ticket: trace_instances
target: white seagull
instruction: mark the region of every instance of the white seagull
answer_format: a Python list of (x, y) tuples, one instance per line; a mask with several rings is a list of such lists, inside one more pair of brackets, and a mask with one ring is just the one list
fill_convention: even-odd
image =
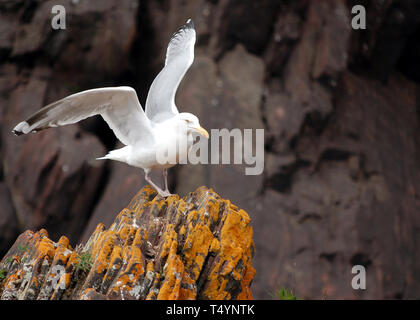
[[(145, 113), (140, 104), (135, 90), (130, 87), (111, 87), (92, 89), (77, 93), (50, 104), (44, 107), (24, 121), (19, 123), (12, 131), (17, 135), (26, 134), (30, 132), (36, 132), (47, 128), (72, 124), (95, 115), (101, 115), (116, 136), (126, 147), (111, 151), (106, 156), (97, 159), (108, 159), (120, 161), (145, 170), (145, 180), (152, 185), (163, 198), (172, 194), (168, 191), (167, 174), (167, 169), (177, 163), (161, 163), (157, 161), (157, 154), (180, 143), (180, 139), (187, 139), (187, 147), (183, 150), (177, 150), (176, 158), (179, 162), (186, 159), (188, 151), (192, 145), (194, 132), (208, 139), (208, 132), (200, 126), (198, 118), (191, 113), (179, 113), (175, 103), (175, 94), (180, 82), (194, 60), (194, 46), (196, 38), (193, 21), (189, 19), (171, 38), (167, 49), (165, 65), (153, 82), (147, 95)], [(160, 188), (150, 180), (149, 174), (152, 169), (163, 169), (165, 191)], [(180, 135), (179, 132), (186, 132), (186, 135)]]

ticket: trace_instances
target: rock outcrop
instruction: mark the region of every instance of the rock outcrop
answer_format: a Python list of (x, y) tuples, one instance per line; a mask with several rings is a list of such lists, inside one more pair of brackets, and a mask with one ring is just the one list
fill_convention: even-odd
[(251, 264), (254, 252), (253, 233), (248, 214), (234, 205), (228, 200), (221, 199), (213, 190), (202, 187), (181, 200), (177, 195), (163, 199), (150, 187), (146, 186), (133, 198), (127, 207), (120, 212), (108, 230), (100, 223), (85, 245), (78, 245), (74, 250), (69, 243), (69, 239), (63, 236), (56, 243), (49, 239), (47, 231), (43, 229), (37, 232), (27, 231), (21, 234), (0, 263), (0, 299), (89, 299), (252, 299), (250, 287), (255, 271)]

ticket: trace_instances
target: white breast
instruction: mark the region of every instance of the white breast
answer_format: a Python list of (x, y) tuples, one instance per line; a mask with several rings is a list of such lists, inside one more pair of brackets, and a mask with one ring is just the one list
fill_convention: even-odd
[(130, 160), (130, 164), (138, 167), (152, 169), (156, 168), (161, 169), (169, 168), (179, 163), (184, 163), (187, 159), (188, 153), (193, 143), (193, 138), (191, 134), (187, 134), (186, 126), (183, 126), (183, 122), (176, 119), (169, 119), (171, 120), (156, 124), (153, 129), (155, 140), (154, 148), (143, 149), (139, 146), (134, 148), (135, 149)]

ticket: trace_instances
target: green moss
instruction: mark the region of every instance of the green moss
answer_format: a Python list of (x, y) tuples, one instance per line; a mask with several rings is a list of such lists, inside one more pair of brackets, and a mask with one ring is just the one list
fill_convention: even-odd
[(0, 283), (5, 279), (6, 275), (6, 270), (4, 269), (0, 269)]
[(76, 269), (86, 272), (87, 272), (92, 268), (93, 262), (92, 258), (90, 253), (83, 253), (78, 256), (77, 264), (76, 265)]
[(297, 296), (293, 293), (293, 291), (283, 287), (281, 289), (276, 292), (274, 296), (278, 299), (281, 300), (298, 300)]
[(18, 246), (18, 250), (22, 252), (23, 252), (27, 251), (28, 247), (27, 245), (23, 245), (19, 244)]

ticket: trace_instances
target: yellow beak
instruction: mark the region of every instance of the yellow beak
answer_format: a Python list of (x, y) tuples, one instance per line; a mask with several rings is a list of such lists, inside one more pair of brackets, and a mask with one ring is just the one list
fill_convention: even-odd
[(201, 127), (197, 129), (195, 129), (197, 133), (198, 132), (201, 135), (207, 138), (208, 140), (209, 136), (209, 135), (207, 131), (202, 127)]

